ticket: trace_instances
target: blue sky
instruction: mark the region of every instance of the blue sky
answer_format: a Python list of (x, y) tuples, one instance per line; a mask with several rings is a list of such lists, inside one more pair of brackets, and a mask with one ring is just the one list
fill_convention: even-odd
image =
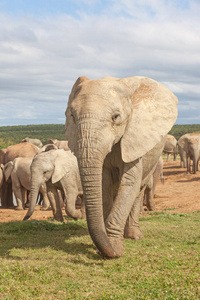
[(77, 78), (82, 75), (92, 79), (112, 76), (121, 78), (138, 75), (152, 78), (166, 85), (179, 99), (178, 108), (179, 112), (176, 124), (200, 124), (200, 19), (200, 0), (184, 0), (115, 0), (109, 1), (87, 0), (36, 0), (32, 1), (0, 0), (0, 100), (2, 112), (0, 116), (0, 126), (38, 124), (65, 124), (65, 111), (69, 94), (72, 87)]

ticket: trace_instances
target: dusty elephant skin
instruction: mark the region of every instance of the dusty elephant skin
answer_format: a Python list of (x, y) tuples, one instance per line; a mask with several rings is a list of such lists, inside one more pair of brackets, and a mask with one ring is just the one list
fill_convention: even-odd
[[(31, 187), (31, 172), (30, 168), (32, 161), (33, 158), (25, 157), (19, 157), (12, 160), (14, 161), (9, 161), (4, 167), (4, 173), (5, 179), (7, 182), (10, 178), (12, 182), (12, 189), (14, 193), (16, 199), (17, 205), (15, 209), (21, 210), (25, 209), (26, 200), (27, 191), (30, 191)], [(46, 210), (48, 209), (50, 205), (46, 192), (46, 186), (40, 186), (40, 191), (43, 196), (43, 205), (42, 210)]]
[(172, 135), (168, 134), (167, 137), (165, 145), (163, 151), (165, 153), (167, 153), (167, 161), (171, 160), (170, 159), (171, 154), (173, 154), (174, 158), (174, 161), (176, 161), (176, 157), (178, 152), (178, 147), (176, 138)]
[(85, 218), (85, 209), (83, 204), (80, 211), (75, 208), (76, 199), (78, 195), (82, 197), (82, 190), (76, 157), (69, 151), (65, 151), (62, 149), (55, 149), (38, 153), (33, 159), (31, 166), (31, 193), (30, 206), (28, 211), (24, 219), (25, 220), (29, 219), (33, 213), (35, 208), (38, 195), (40, 187), (45, 184), (47, 185), (47, 192), (51, 205), (53, 212), (54, 218), (58, 221), (63, 221), (63, 217), (61, 209), (61, 201), (64, 202), (59, 197), (58, 190), (60, 190), (64, 193), (66, 200), (66, 204), (65, 209), (67, 214), (73, 218), (77, 220), (78, 219)]
[(90, 80), (85, 77), (80, 77), (73, 86), (69, 99), (66, 114), (66, 137), (70, 148), (77, 156), (82, 184), (89, 232), (94, 243), (102, 255), (109, 258), (120, 257), (123, 253), (123, 237), (137, 239), (141, 238), (142, 234), (139, 227), (140, 198), (149, 180), (162, 153), (167, 134), (175, 122), (177, 115), (177, 98), (163, 85), (151, 79), (144, 77), (132, 77), (121, 79), (111, 77), (95, 80)]
[(191, 173), (190, 162), (191, 159), (193, 162), (193, 164), (192, 171), (195, 175), (197, 170), (198, 172), (198, 167), (200, 156), (200, 134), (198, 133), (187, 133), (189, 134), (185, 134), (179, 138), (178, 142), (179, 150), (181, 158), (181, 163), (183, 160), (183, 167), (187, 167), (187, 171)]

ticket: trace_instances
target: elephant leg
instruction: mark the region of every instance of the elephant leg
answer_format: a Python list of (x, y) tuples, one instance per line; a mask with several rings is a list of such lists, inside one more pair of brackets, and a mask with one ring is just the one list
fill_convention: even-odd
[(62, 211), (60, 207), (58, 195), (57, 190), (54, 186), (47, 186), (47, 193), (52, 209), (54, 218), (56, 221), (63, 222), (63, 218)]
[(82, 202), (81, 203), (81, 208), (80, 209), (82, 216), (83, 219), (86, 219), (86, 216), (85, 203), (83, 196), (83, 194), (80, 195), (80, 193), (78, 197), (81, 198)]
[(155, 210), (155, 206), (153, 196), (154, 196), (153, 193), (153, 176), (151, 176), (151, 178), (147, 186), (146, 191), (146, 204), (149, 211)]
[(190, 172), (190, 164), (189, 157), (186, 157), (186, 162), (187, 172)]
[(167, 161), (170, 161), (171, 153), (168, 153), (167, 156)]
[(137, 240), (142, 238), (143, 236), (143, 235), (140, 229), (139, 224), (140, 202), (141, 203), (143, 195), (143, 191), (139, 192), (132, 207), (131, 211), (127, 219), (126, 224), (124, 231), (124, 236), (125, 238), (129, 238)]
[(29, 207), (29, 191), (25, 189), (25, 188), (21, 186), (21, 190), (22, 198), (23, 207), (25, 208)]
[(29, 208), (30, 204), (30, 191), (29, 190), (25, 190), (25, 196), (24, 197), (25, 201), (24, 199), (25, 207), (25, 208)]
[(24, 204), (22, 199), (23, 199), (22, 193), (20, 188), (14, 188), (14, 189), (13, 191), (16, 199), (17, 205), (15, 208), (17, 210), (21, 210), (25, 209)]
[[(142, 160), (138, 160), (137, 164), (133, 163), (125, 164), (122, 177), (119, 188), (118, 193), (114, 202), (113, 207), (105, 223), (108, 237), (113, 249), (116, 249), (116, 252), (122, 255), (123, 251), (123, 244), (124, 228), (130, 212), (133, 214), (135, 232), (134, 230), (134, 238), (138, 239), (142, 237), (142, 233), (140, 232), (139, 225), (138, 220), (139, 222), (140, 205), (141, 197), (139, 199), (138, 195), (140, 191), (140, 187), (142, 179)], [(129, 227), (128, 227), (127, 232)]]
[(61, 209), (64, 207), (64, 196), (61, 190), (57, 190), (59, 198), (59, 201)]
[(141, 199), (140, 204), (140, 214), (144, 213), (144, 209), (143, 206), (146, 205), (146, 189), (143, 189), (143, 191), (141, 191), (141, 197), (140, 201)]
[(174, 153), (174, 161), (176, 161), (176, 153)]
[(4, 180), (2, 187), (1, 204), (1, 206), (5, 208), (12, 207), (14, 206), (13, 199), (12, 185), (11, 181), (9, 182), (5, 182)]
[(194, 168), (194, 164), (193, 162), (192, 169), (191, 171), (191, 159), (189, 156), (188, 163), (188, 172), (191, 173), (192, 173), (192, 172)]
[(79, 219), (83, 219), (84, 217), (79, 209), (76, 209), (76, 201), (78, 194), (78, 190), (76, 186), (71, 185), (63, 186), (63, 190), (65, 195), (66, 201), (65, 208), (66, 214), (75, 220)]
[(152, 189), (152, 188), (147, 187), (146, 192), (146, 194), (147, 198), (146, 196), (147, 206), (148, 210), (151, 211), (155, 210), (155, 206), (153, 198)]
[(50, 208), (50, 204), (49, 199), (47, 195), (47, 189), (46, 184), (44, 184), (40, 187), (40, 191), (43, 197), (43, 200), (41, 210), (44, 211), (49, 209)]
[(16, 199), (17, 205), (15, 208), (17, 210), (21, 210), (25, 209), (24, 196), (22, 191), (23, 189), (23, 187), (22, 187), (20, 182), (17, 176), (15, 175), (17, 174), (11, 174), (12, 184), (13, 193), (14, 193)]

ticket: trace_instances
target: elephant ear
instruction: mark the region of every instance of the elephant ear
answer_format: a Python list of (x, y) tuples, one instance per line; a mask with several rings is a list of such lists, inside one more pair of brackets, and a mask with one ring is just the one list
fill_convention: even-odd
[(132, 103), (132, 114), (125, 130), (125, 132), (121, 140), (121, 149), (123, 161), (127, 163), (135, 160), (141, 157), (153, 148), (157, 143), (161, 142), (164, 136), (169, 132), (177, 118), (177, 105), (178, 101), (176, 96), (167, 88), (163, 85), (151, 79), (144, 77), (130, 77), (122, 79), (123, 83), (130, 89), (130, 95)]
[(66, 154), (64, 150), (60, 149), (62, 150), (56, 150), (54, 151), (58, 151), (56, 157), (54, 164), (55, 163), (54, 171), (52, 175), (52, 182), (53, 184), (59, 181), (65, 176), (68, 171), (69, 173), (69, 169), (66, 162), (67, 160)]
[(65, 127), (65, 133), (66, 139), (68, 142), (69, 147), (72, 152), (75, 152), (76, 138), (76, 127), (74, 119), (74, 116), (72, 115), (71, 104), (74, 98), (77, 96), (81, 89), (81, 83), (87, 80), (90, 80), (86, 77), (84, 76), (80, 76), (76, 81), (73, 87), (69, 97), (68, 104), (65, 114), (66, 118)]
[(9, 161), (4, 167), (4, 172), (5, 180), (7, 181), (11, 175), (12, 171), (14, 166), (13, 161)]

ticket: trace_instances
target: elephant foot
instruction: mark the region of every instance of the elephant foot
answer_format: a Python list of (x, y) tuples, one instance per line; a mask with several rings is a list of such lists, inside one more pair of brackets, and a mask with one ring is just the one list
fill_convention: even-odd
[(116, 241), (116, 238), (115, 241), (111, 241), (110, 239), (110, 242), (114, 251), (115, 252), (111, 254), (111, 256), (104, 255), (101, 251), (97, 249), (97, 254), (101, 256), (105, 259), (112, 259), (121, 257), (123, 254), (123, 245), (122, 241)]
[(115, 238), (109, 237), (109, 240), (112, 247), (115, 253), (115, 254), (114, 258), (118, 258), (122, 256), (124, 251), (123, 250), (123, 238), (119, 237), (120, 238)]
[(50, 206), (43, 206), (39, 209), (42, 211), (45, 211), (50, 210)]
[(154, 211), (155, 210), (155, 206), (150, 206), (152, 207), (148, 207), (149, 212), (150, 211)]
[(63, 221), (63, 218), (59, 218), (55, 217), (55, 219), (54, 217), (55, 221), (63, 223), (64, 219)]
[(16, 205), (15, 210), (23, 210), (25, 209), (21, 206), (17, 206)]
[(142, 232), (141, 232), (139, 227), (134, 227), (126, 229), (125, 228), (124, 237), (126, 238), (138, 240), (143, 238), (143, 236)]

